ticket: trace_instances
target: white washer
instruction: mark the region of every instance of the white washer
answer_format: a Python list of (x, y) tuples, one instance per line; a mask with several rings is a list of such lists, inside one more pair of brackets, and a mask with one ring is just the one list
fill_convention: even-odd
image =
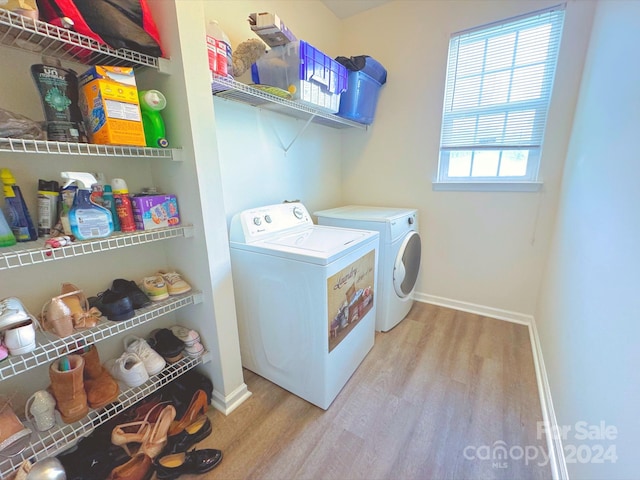
[(323, 409), (327, 409), (373, 346), (375, 333), (377, 261), (379, 232), (314, 225), (306, 208), (300, 202), (267, 206), (243, 211), (232, 218), (230, 228), (230, 249), (242, 362), (244, 367)]
[(377, 290), (377, 307), (376, 330), (385, 332), (391, 329), (406, 317), (413, 304), (413, 295), (420, 265), (421, 251), (421, 242), (418, 230), (417, 209), (376, 207), (351, 205), (322, 211), (315, 212), (319, 224), (360, 229), (374, 230), (380, 232), (379, 272)]

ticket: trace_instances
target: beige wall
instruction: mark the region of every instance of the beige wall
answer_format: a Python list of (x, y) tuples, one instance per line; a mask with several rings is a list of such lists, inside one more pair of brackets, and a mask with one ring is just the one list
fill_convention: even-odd
[(541, 271), (545, 261), (563, 165), (590, 26), (593, 2), (568, 2), (564, 32), (540, 172), (544, 185), (540, 193), (476, 192), (433, 192), (431, 182), (436, 173), (449, 36), (454, 32), (539, 9), (558, 2), (537, 1), (407, 1), (397, 0), (343, 21), (343, 55), (369, 54), (379, 61), (388, 69), (388, 83), (382, 90), (375, 121), (368, 136), (352, 132), (345, 133), (342, 156), (342, 180), (343, 202), (391, 206), (411, 206), (419, 209), (421, 235), (423, 239), (423, 260), (417, 288), (418, 299), (464, 302), (479, 306), (531, 315), (534, 311)]

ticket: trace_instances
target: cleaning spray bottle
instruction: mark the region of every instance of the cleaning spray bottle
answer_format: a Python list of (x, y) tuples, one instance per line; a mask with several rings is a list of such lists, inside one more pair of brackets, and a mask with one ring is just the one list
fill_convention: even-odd
[(166, 137), (165, 123), (160, 112), (166, 107), (167, 103), (165, 96), (158, 90), (139, 91), (139, 100), (145, 137), (147, 146), (152, 147), (158, 147), (167, 148), (169, 143)]
[(105, 208), (90, 201), (91, 191), (91, 186), (97, 182), (95, 177), (89, 173), (85, 172), (61, 172), (61, 177), (66, 180), (67, 185), (75, 180), (78, 185), (78, 190), (75, 196), (73, 204), (68, 215), (71, 231), (77, 240), (87, 240), (106, 237), (112, 234), (114, 230), (113, 222), (111, 212)]
[(37, 232), (28, 210), (23, 196), (11, 171), (7, 167), (0, 169), (0, 177), (2, 181), (5, 200), (5, 212), (10, 225), (16, 240), (20, 242), (33, 241), (38, 240)]

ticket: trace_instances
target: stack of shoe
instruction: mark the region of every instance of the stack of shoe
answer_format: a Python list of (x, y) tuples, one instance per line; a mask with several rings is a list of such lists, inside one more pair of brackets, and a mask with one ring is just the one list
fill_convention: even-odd
[(36, 348), (35, 331), (39, 326), (36, 319), (27, 310), (19, 299), (15, 297), (9, 297), (0, 301), (0, 331), (3, 337), (2, 342), (11, 355), (21, 355), (32, 351)]
[(181, 340), (184, 344), (184, 354), (189, 357), (194, 358), (201, 356), (204, 352), (204, 347), (200, 341), (200, 336), (198, 332), (179, 325), (175, 325), (168, 328), (173, 332), (173, 334)]
[(170, 329), (162, 328), (152, 332), (149, 338), (149, 343), (153, 349), (157, 352), (169, 363), (174, 363), (183, 358), (183, 350), (185, 346), (184, 342), (177, 337)]

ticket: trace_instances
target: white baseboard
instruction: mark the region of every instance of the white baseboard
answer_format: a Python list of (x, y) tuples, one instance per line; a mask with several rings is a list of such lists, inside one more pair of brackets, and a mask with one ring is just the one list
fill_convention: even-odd
[(544, 363), (540, 341), (537, 330), (535, 319), (532, 315), (524, 314), (466, 302), (415, 292), (413, 298), (418, 301), (445, 307), (520, 324), (526, 325), (528, 329), (543, 419), (549, 456), (549, 462), (553, 480), (569, 480), (561, 437), (553, 433), (560, 431), (553, 406), (548, 378)]
[(212, 405), (223, 414), (228, 415), (244, 402), (248, 398), (252, 395), (245, 383), (241, 383), (243, 384), (226, 396), (214, 389), (212, 396)]
[(454, 309), (497, 319), (525, 325), (529, 325), (533, 319), (533, 316), (521, 313), (480, 305), (422, 293), (415, 292), (413, 298), (418, 301)]

